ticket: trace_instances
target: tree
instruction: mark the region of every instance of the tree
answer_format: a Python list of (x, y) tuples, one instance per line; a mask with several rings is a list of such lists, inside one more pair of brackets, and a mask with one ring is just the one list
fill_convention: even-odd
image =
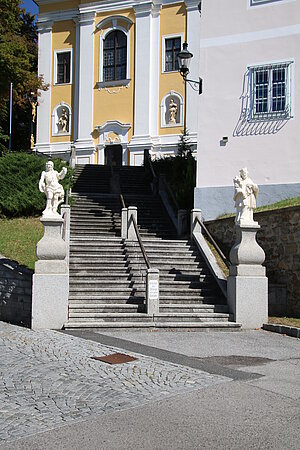
[(13, 120), (15, 132), (13, 135), (13, 148), (16, 150), (27, 150), (29, 146), (31, 111), (31, 106), (29, 102), (29, 98), (30, 92), (37, 93), (38, 89), (44, 90), (48, 88), (43, 82), (42, 77), (37, 77), (37, 29), (34, 16), (26, 12), (23, 8), (19, 6), (19, 0), (0, 0), (0, 148), (7, 147), (7, 143), (9, 130), (9, 98), (10, 82), (13, 82), (13, 93), (14, 109)]
[(190, 138), (188, 130), (184, 128), (183, 132), (180, 136), (178, 144), (178, 155), (181, 157), (187, 158), (192, 156), (193, 150), (193, 145)]

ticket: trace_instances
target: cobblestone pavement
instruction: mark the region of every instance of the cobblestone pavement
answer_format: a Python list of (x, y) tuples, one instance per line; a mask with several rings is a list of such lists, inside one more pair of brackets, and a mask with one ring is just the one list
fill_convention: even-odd
[(127, 351), (123, 352), (139, 359), (126, 364), (110, 365), (90, 358), (94, 356), (102, 356), (123, 350), (52, 331), (33, 331), (0, 322), (0, 442), (9, 441), (61, 426), (72, 421), (85, 419), (93, 415), (105, 414), (111, 411), (122, 410), (143, 405), (148, 402), (197, 389), (204, 388), (231, 381), (229, 378), (182, 366)]

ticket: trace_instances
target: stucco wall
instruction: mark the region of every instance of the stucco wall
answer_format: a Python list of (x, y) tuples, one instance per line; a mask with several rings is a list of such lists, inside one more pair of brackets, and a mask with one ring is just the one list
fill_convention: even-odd
[(0, 255), (0, 320), (9, 322), (21, 325), (30, 326), (31, 322), (32, 287), (32, 276), (33, 272)]
[[(269, 280), (269, 284), (282, 285), (286, 285), (287, 295), (287, 315), (300, 317), (300, 207), (291, 207), (279, 210), (269, 211), (254, 214), (255, 219), (260, 224), (261, 228), (257, 236), (257, 240), (264, 250), (266, 254), (265, 264)], [(223, 249), (229, 251), (234, 242), (234, 218), (228, 218), (205, 222), (208, 229), (220, 244)]]
[[(300, 139), (298, 125), (300, 106), (300, 96), (298, 92), (300, 83), (299, 58), (300, 34), (300, 0), (285, 2), (281, 1), (271, 2), (259, 7), (251, 7), (248, 0), (230, 0), (222, 2), (218, 0), (203, 0), (202, 5), (200, 47), (200, 74), (203, 79), (203, 94), (199, 97), (197, 175), (197, 188), (195, 192), (195, 207), (202, 209), (207, 220), (215, 218), (224, 211), (229, 212), (228, 205), (232, 200), (230, 190), (233, 178), (242, 167), (247, 167), (251, 177), (259, 186), (265, 186), (263, 204), (269, 204), (294, 195), (300, 195), (299, 175), (300, 155), (299, 151)], [(249, 93), (248, 67), (273, 63), (282, 63), (290, 61), (291, 118), (284, 120), (262, 120), (251, 123), (245, 110), (245, 99)], [(227, 144), (221, 139), (228, 136)]]

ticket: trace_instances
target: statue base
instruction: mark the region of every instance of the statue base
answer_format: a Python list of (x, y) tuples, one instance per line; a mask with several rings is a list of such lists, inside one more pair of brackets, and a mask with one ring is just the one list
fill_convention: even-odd
[(240, 225), (236, 224), (236, 241), (230, 252), (230, 257), (231, 263), (229, 275), (227, 282), (227, 295), (229, 310), (233, 314), (235, 322), (241, 323), (243, 329), (253, 329), (260, 328), (268, 319), (268, 280), (265, 274), (265, 269), (262, 265), (265, 259), (265, 255), (263, 250), (256, 241), (256, 233), (261, 227), (254, 222), (246, 225)]
[(33, 330), (44, 329), (61, 329), (68, 318), (69, 275), (68, 270), (68, 265), (66, 261), (67, 251), (66, 243), (63, 239), (61, 233), (63, 220), (61, 216), (58, 217), (42, 217), (41, 220), (44, 226), (44, 235), (37, 245), (37, 252), (38, 260), (35, 265), (35, 273), (33, 276), (32, 318), (31, 325)]

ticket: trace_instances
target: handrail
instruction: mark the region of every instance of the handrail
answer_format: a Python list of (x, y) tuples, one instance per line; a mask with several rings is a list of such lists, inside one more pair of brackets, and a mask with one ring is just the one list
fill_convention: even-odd
[(153, 177), (153, 179), (157, 178), (157, 176), (155, 172), (153, 167), (151, 158), (148, 150), (146, 153), (147, 157), (147, 161), (150, 167), (151, 172)]
[(126, 206), (123, 195), (121, 193), (120, 196), (122, 207), (123, 209), (127, 207)]
[(150, 270), (151, 266), (148, 258), (143, 244), (142, 241), (137, 225), (136, 221), (134, 217), (135, 216), (131, 216), (135, 230), (138, 240), (143, 256), (148, 270), (149, 268)]
[(200, 217), (196, 217), (195, 219), (200, 225), (203, 229), (209, 238), (211, 242), (214, 246), (217, 251), (217, 252), (223, 261), (225, 265), (229, 268), (230, 267), (230, 263), (218, 245), (207, 228), (204, 224), (199, 218)]
[(179, 208), (180, 210), (178, 203), (172, 190), (164, 174), (162, 174), (161, 177), (161, 179), (169, 194), (178, 212)]

